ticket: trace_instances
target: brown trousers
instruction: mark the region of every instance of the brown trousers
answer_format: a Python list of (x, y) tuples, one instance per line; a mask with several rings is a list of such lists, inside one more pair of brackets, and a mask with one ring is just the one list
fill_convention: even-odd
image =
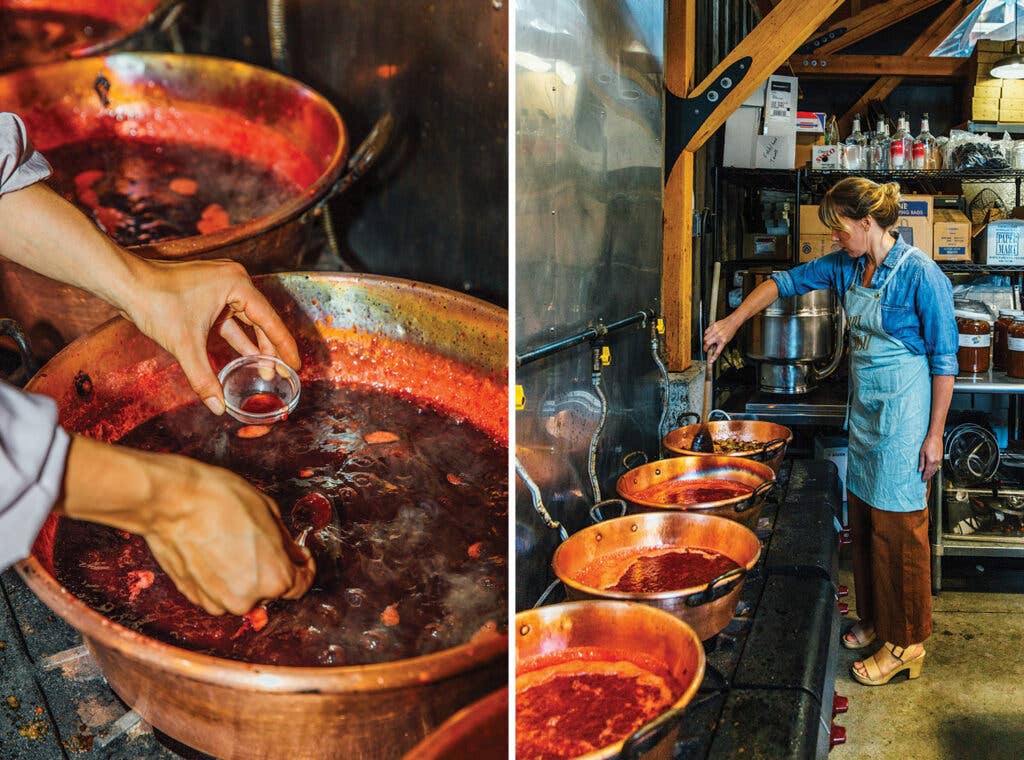
[(848, 515), (852, 540), (854, 577), (857, 612), (862, 621), (873, 624), (879, 640), (903, 647), (922, 642), (932, 633), (932, 599), (931, 595), (929, 523), (927, 507), (917, 512), (891, 512), (874, 508), (848, 491)]

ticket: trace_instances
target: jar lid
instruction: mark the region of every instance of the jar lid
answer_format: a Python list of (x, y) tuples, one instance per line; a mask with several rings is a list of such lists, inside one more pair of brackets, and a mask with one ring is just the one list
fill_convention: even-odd
[(992, 320), (990, 315), (986, 313), (960, 309), (955, 309), (955, 317), (971, 320), (987, 322), (991, 324)]

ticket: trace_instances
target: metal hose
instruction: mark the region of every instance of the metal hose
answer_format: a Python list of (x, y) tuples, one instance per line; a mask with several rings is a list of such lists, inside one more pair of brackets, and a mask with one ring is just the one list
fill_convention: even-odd
[(659, 458), (664, 458), (663, 439), (665, 435), (665, 425), (669, 411), (670, 391), (670, 383), (667, 369), (660, 357), (660, 342), (656, 322), (651, 324), (651, 349), (652, 357), (660, 373), (662, 380), (662, 413), (658, 425), (658, 440)]
[(285, 74), (290, 74), (290, 59), (287, 44), (287, 38), (285, 6), (284, 0), (268, 0), (268, 26), (272, 63), (275, 70)]
[(559, 522), (553, 519), (543, 503), (542, 496), (539, 488), (516, 457), (515, 460), (515, 470), (517, 474), (526, 486), (531, 496), (533, 507), (547, 527), (558, 531), (562, 541), (568, 540), (568, 533), (564, 526)]
[(599, 347), (595, 346), (592, 350), (592, 386), (601, 403), (601, 413), (598, 424), (591, 438), (589, 449), (588, 464), (588, 474), (592, 489), (595, 504), (602, 500), (601, 492), (596, 470), (597, 470), (596, 459), (598, 443), (606, 421), (607, 413), (607, 400), (602, 387), (601, 364), (601, 352)]

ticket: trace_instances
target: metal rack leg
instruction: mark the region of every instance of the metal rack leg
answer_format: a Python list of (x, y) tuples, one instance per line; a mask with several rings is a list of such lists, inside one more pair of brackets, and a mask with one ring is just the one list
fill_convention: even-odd
[(932, 497), (933, 540), (932, 544), (931, 567), (932, 593), (937, 596), (941, 591), (942, 553), (942, 472), (941, 467), (936, 474), (933, 482)]

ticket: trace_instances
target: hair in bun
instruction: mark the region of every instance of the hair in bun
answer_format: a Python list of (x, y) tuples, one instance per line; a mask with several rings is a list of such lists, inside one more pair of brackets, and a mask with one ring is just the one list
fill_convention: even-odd
[(882, 229), (889, 229), (894, 226), (899, 216), (900, 186), (895, 182), (879, 184), (862, 177), (848, 177), (840, 181), (827, 191), (819, 207), (819, 217), (823, 224), (834, 230), (841, 231), (845, 229), (840, 217), (856, 220), (872, 217)]

